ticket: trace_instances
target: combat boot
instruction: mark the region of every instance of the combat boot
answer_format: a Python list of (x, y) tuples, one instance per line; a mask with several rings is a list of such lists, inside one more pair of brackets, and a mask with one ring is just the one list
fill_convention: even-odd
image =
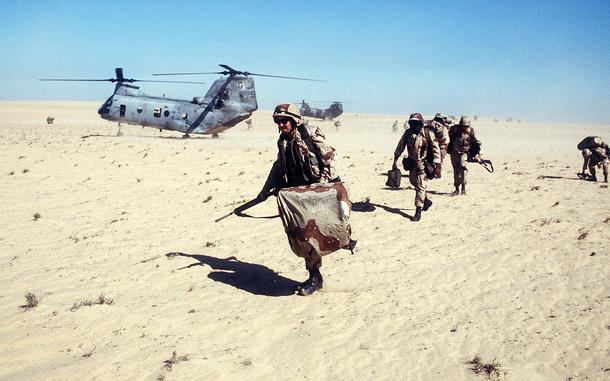
[(467, 194), (465, 186), (465, 184), (462, 185), (462, 189), (461, 193), (462, 195), (466, 195)]
[(604, 177), (604, 183), (608, 183), (608, 174), (605, 174)]
[(309, 278), (302, 284), (298, 290), (298, 295), (305, 296), (311, 295), (313, 293), (317, 290), (323, 288), (323, 278), (318, 268), (314, 270), (309, 270)]
[(591, 175), (587, 180), (593, 182), (597, 182), (597, 179), (595, 175)]
[(413, 216), (412, 221), (420, 221), (421, 217), (422, 208), (420, 207), (416, 207), (416, 211), (414, 217)]
[(427, 211), (432, 205), (433, 204), (432, 201), (427, 198), (425, 198), (423, 206), (422, 211)]
[(455, 189), (455, 191), (451, 193), (451, 196), (458, 196), (459, 194), (459, 186), (456, 186)]

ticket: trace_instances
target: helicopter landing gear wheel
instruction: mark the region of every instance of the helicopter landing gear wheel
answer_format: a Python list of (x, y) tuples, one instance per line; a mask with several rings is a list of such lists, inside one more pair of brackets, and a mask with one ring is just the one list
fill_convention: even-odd
[(191, 136), (187, 133), (186, 133), (181, 137), (184, 139), (189, 139), (190, 137)]
[(215, 133), (212, 135), (212, 138), (219, 138), (219, 134)]

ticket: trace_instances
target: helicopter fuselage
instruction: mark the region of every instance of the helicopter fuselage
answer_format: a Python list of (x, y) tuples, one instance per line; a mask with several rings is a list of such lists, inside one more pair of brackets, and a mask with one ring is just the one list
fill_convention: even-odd
[(243, 76), (234, 76), (216, 80), (204, 97), (195, 97), (192, 101), (145, 95), (136, 86), (121, 84), (117, 84), (114, 94), (99, 108), (98, 112), (103, 119), (115, 122), (151, 127), (163, 130), (172, 130), (184, 133), (205, 134), (215, 134), (223, 131), (250, 117), (253, 112), (258, 108), (255, 91), (254, 82), (251, 78)]

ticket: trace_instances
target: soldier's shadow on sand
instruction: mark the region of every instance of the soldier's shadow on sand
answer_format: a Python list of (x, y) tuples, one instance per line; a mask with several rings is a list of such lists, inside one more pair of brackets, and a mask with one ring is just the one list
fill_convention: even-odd
[(400, 215), (401, 216), (413, 220), (413, 216), (411, 216), (405, 213), (400, 209), (391, 207), (384, 205), (373, 203), (369, 201), (363, 202), (356, 202), (352, 204), (352, 211), (359, 212), (371, 212), (375, 211), (377, 207), (382, 209), (387, 212)]
[(223, 259), (205, 255), (197, 254), (190, 254), (178, 252), (172, 252), (165, 255), (170, 258), (178, 256), (192, 258), (198, 261), (187, 266), (179, 268), (178, 270), (187, 269), (193, 267), (206, 265), (212, 268), (213, 271), (208, 274), (208, 278), (231, 286), (256, 295), (275, 296), (285, 296), (294, 295), (299, 282), (293, 280), (279, 275), (279, 274), (266, 266), (240, 261), (234, 257), (229, 257)]

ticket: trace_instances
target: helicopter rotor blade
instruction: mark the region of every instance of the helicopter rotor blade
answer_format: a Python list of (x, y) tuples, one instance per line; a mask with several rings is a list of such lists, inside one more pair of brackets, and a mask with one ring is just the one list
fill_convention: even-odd
[(135, 79), (134, 82), (138, 82), (157, 83), (170, 83), (189, 84), (205, 84), (205, 82), (187, 81), (176, 81), (156, 80), (139, 80)]
[(109, 82), (116, 82), (116, 79), (112, 78), (108, 79), (65, 79), (57, 78), (59, 79), (51, 78), (38, 79), (41, 81), (77, 81), (96, 82), (106, 81)]
[(286, 76), (270, 75), (266, 74), (254, 73), (245, 72), (245, 75), (249, 75), (267, 77), (277, 78), (286, 79), (290, 79), (307, 81), (322, 82), (327, 82), (326, 80), (312, 79), (308, 78), (294, 77)]
[(242, 71), (236, 70), (228, 65), (224, 64), (219, 64), (219, 66), (227, 70), (218, 72), (191, 72), (169, 73), (157, 73), (152, 75), (155, 76), (182, 75), (198, 75), (217, 74), (233, 76), (233, 75), (256, 76), (276, 78), (287, 79), (301, 80), (306, 81), (323, 82), (327, 82), (326, 80), (312, 79), (308, 78), (296, 77), (274, 75), (246, 72), (248, 71)]
[(179, 73), (156, 73), (151, 75), (156, 76), (162, 76), (181, 75), (199, 75), (218, 74), (223, 74), (226, 72), (183, 72)]

